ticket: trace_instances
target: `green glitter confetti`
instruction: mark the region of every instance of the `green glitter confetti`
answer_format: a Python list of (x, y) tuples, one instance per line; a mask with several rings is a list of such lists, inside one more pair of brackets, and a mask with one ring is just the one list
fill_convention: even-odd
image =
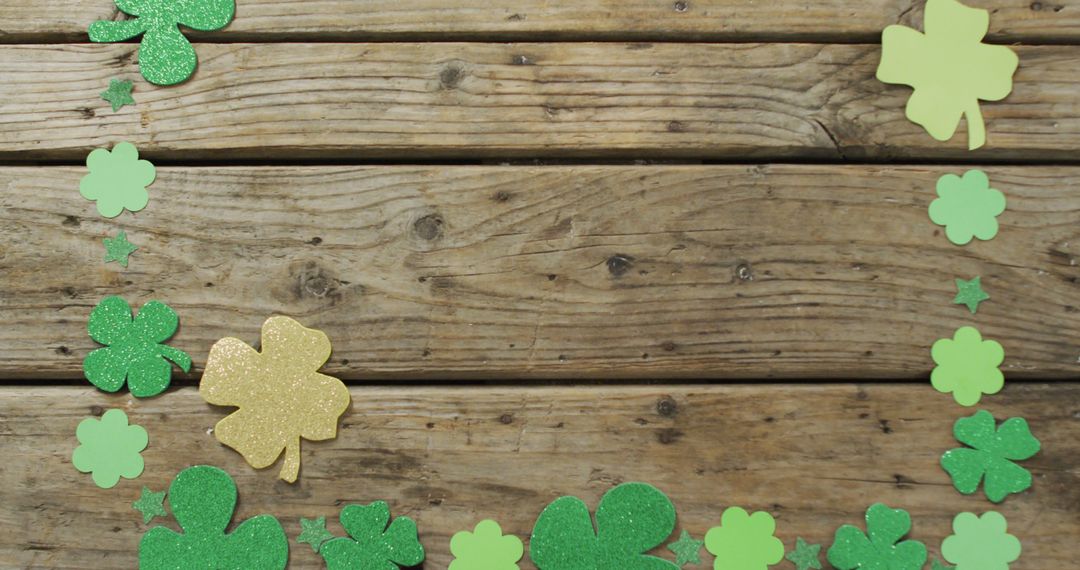
[(1030, 432), (1027, 421), (1022, 418), (1010, 418), (997, 427), (994, 417), (987, 411), (981, 410), (967, 418), (959, 418), (953, 426), (956, 439), (971, 448), (958, 448), (947, 451), (941, 458), (941, 465), (949, 474), (956, 489), (963, 494), (973, 494), (981, 481), (985, 478), (984, 491), (988, 499), (999, 504), (1008, 494), (1022, 492), (1032, 485), (1032, 476), (1028, 471), (1012, 462), (1028, 459), (1040, 451), (1041, 444)]
[(981, 287), (981, 277), (976, 277), (969, 281), (961, 279), (956, 279), (955, 282), (958, 292), (953, 302), (956, 304), (966, 305), (972, 314), (976, 314), (979, 303), (991, 298)]
[(105, 262), (117, 262), (123, 267), (128, 267), (128, 257), (139, 248), (131, 243), (127, 240), (126, 232), (120, 230), (115, 238), (105, 237), (103, 241), (106, 251)]
[(919, 570), (925, 563), (928, 555), (924, 544), (914, 540), (900, 541), (911, 529), (910, 515), (902, 509), (891, 509), (884, 504), (878, 503), (870, 507), (865, 514), (867, 535), (854, 526), (844, 525), (836, 531), (834, 542), (827, 553), (827, 560), (839, 570), (874, 570), (879, 569), (900, 570)]
[(1004, 516), (996, 512), (987, 512), (980, 517), (966, 511), (954, 517), (953, 526), (954, 534), (946, 538), (942, 545), (942, 554), (945, 559), (956, 565), (956, 570), (1008, 570), (1010, 564), (1019, 558), (1022, 550), (1020, 541), (1014, 536), (1007, 533), (1007, 522)]
[(156, 170), (153, 164), (145, 160), (140, 160), (137, 148), (132, 143), (123, 142), (116, 144), (111, 152), (105, 149), (96, 149), (89, 154), (86, 161), (89, 173), (80, 180), (80, 194), (88, 200), (95, 201), (99, 214), (107, 218), (113, 218), (119, 215), (126, 209), (135, 213), (146, 207), (150, 196), (146, 187), (153, 183), (156, 177)]
[(108, 88), (100, 94), (100, 97), (111, 104), (114, 113), (126, 105), (134, 105), (135, 101), (132, 95), (133, 83), (129, 80), (124, 80), (112, 79)]
[(940, 392), (953, 394), (955, 401), (962, 406), (973, 406), (979, 402), (983, 394), (997, 394), (1004, 386), (1004, 376), (999, 367), (1004, 359), (1004, 349), (997, 341), (983, 340), (978, 330), (973, 327), (965, 326), (956, 330), (952, 339), (940, 339), (932, 345), (931, 355), (936, 365), (931, 374), (931, 382), (934, 388)]
[(671, 562), (644, 554), (663, 543), (673, 532), (676, 518), (675, 508), (667, 497), (653, 486), (642, 483), (624, 483), (607, 492), (601, 500), (596, 513), (596, 531), (585, 503), (576, 497), (560, 497), (547, 506), (536, 521), (530, 543), (530, 558), (540, 570), (678, 570), (678, 566)]
[(721, 516), (721, 525), (710, 529), (705, 536), (705, 545), (708, 551), (716, 556), (715, 570), (766, 570), (768, 566), (779, 563), (784, 558), (784, 547), (781, 541), (774, 536), (775, 528), (775, 520), (768, 512), (759, 511), (751, 514), (740, 507), (728, 507)]
[(450, 564), (447, 570), (519, 570), (518, 562), (524, 554), (524, 548), (521, 540), (514, 535), (503, 535), (501, 527), (494, 520), (483, 520), (476, 525), (473, 532), (461, 531), (455, 534), (450, 541), (450, 550), (455, 558)]
[(821, 545), (811, 545), (807, 543), (800, 537), (797, 540), (795, 549), (784, 557), (794, 564), (797, 570), (807, 570), (811, 569), (820, 570), (822, 567), (820, 561), (820, 553)]
[(391, 523), (389, 506), (384, 501), (377, 501), (367, 505), (349, 505), (342, 509), (339, 518), (341, 524), (352, 538), (339, 537), (325, 542), (318, 552), (326, 561), (328, 570), (389, 570), (395, 566), (408, 567), (421, 564), (425, 557), (424, 549), (418, 540), (416, 523), (408, 517), (397, 517)]
[(112, 409), (104, 413), (100, 420), (93, 418), (88, 418), (81, 421), (76, 430), (76, 436), (81, 445), (76, 448), (72, 456), (72, 462), (75, 468), (81, 472), (91, 472), (94, 483), (102, 488), (113, 488), (121, 478), (134, 479), (144, 471), (144, 462), (140, 454), (148, 445), (148, 436), (145, 429), (137, 425), (129, 425), (127, 415), (121, 409)]
[(335, 537), (326, 528), (326, 522), (325, 515), (316, 519), (310, 519), (301, 518), (300, 522), (302, 530), (301, 534), (297, 538), (297, 542), (302, 543), (308, 543), (314, 552), (318, 553), (322, 544)]
[(105, 20), (94, 22), (89, 28), (90, 39), (94, 42), (121, 42), (143, 35), (139, 50), (139, 65), (142, 76), (151, 83), (159, 85), (173, 85), (187, 80), (197, 67), (197, 55), (193, 47), (180, 31), (178, 24), (200, 31), (214, 31), (222, 29), (232, 21), (235, 10), (234, 0), (113, 0), (118, 8), (128, 14), (137, 17), (128, 20), (116, 21)]
[(667, 548), (676, 555), (675, 563), (681, 567), (687, 564), (701, 564), (700, 551), (705, 541), (693, 539), (689, 532), (683, 529), (678, 540), (668, 545)]
[(1006, 199), (1003, 193), (990, 187), (987, 175), (980, 170), (970, 170), (961, 177), (951, 174), (944, 175), (938, 180), (936, 190), (939, 197), (930, 204), (929, 215), (933, 223), (944, 226), (947, 238), (956, 245), (965, 245), (973, 239), (988, 240), (996, 236), (999, 228), (997, 217), (1006, 209)]
[(167, 517), (168, 513), (163, 504), (166, 495), (166, 491), (158, 492), (152, 492), (148, 487), (143, 486), (139, 500), (132, 503), (132, 508), (142, 513), (144, 524), (148, 523), (157, 516)]
[(219, 570), (241, 570), (257, 568), (261, 570), (285, 569), (288, 559), (288, 540), (279, 522), (271, 515), (260, 515), (250, 518), (238, 525), (232, 533), (225, 533), (234, 513), (237, 499), (237, 490), (232, 478), (225, 472), (213, 466), (194, 466), (181, 471), (174, 479), (168, 491), (169, 501), (175, 519), (184, 532), (179, 533), (162, 526), (152, 528), (143, 535), (139, 547), (139, 569), (144, 570), (158, 570), (186, 568), (211, 568)]

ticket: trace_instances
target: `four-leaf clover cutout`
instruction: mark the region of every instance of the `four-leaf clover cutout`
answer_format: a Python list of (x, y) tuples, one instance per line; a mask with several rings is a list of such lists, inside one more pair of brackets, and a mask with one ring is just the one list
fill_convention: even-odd
[(949, 474), (957, 490), (963, 494), (971, 494), (975, 492), (980, 482), (985, 479), (984, 491), (988, 499), (996, 504), (1003, 501), (1008, 494), (1021, 492), (1032, 485), (1032, 475), (1026, 470), (1013, 462), (1033, 457), (1040, 449), (1040, 443), (1030, 432), (1027, 421), (1022, 418), (1010, 418), (997, 427), (994, 417), (988, 411), (980, 410), (970, 417), (958, 419), (953, 426), (956, 439), (971, 448), (958, 448), (947, 451), (941, 458), (941, 465)]
[(339, 518), (341, 524), (352, 538), (338, 537), (321, 544), (319, 552), (326, 562), (328, 570), (393, 570), (399, 567), (409, 567), (419, 565), (425, 559), (425, 552), (417, 537), (416, 523), (408, 517), (397, 517), (391, 523), (389, 506), (384, 501), (377, 501), (367, 505), (349, 505), (342, 509)]
[(927, 558), (927, 550), (921, 542), (912, 540), (900, 541), (911, 529), (911, 519), (906, 511), (899, 509), (891, 509), (884, 504), (878, 503), (870, 507), (865, 514), (867, 530), (866, 534), (853, 525), (845, 525), (836, 530), (834, 542), (827, 553), (827, 560), (839, 570), (920, 570), (925, 563)]
[(479, 522), (472, 532), (460, 531), (451, 538), (450, 549), (455, 558), (450, 564), (447, 570), (519, 570), (518, 562), (524, 554), (522, 541), (514, 535), (502, 535), (502, 529), (496, 521), (490, 519)]

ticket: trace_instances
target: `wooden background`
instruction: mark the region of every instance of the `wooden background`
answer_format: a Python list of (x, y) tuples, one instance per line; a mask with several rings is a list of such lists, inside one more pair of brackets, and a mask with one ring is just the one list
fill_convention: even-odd
[[(700, 538), (730, 504), (772, 513), (788, 549), (798, 536), (829, 546), (833, 531), (879, 501), (911, 511), (917, 537), (936, 555), (956, 512), (1000, 510), (1025, 548), (1014, 570), (1072, 567), (1080, 553), (1080, 136), (1080, 2), (971, 0), (992, 13), (989, 41), (1016, 45), (1022, 63), (1010, 98), (982, 106), (990, 137), (986, 148), (967, 152), (965, 125), (951, 142), (939, 144), (902, 116), (909, 89), (876, 82), (880, 30), (893, 22), (922, 27), (922, 2), (813, 0), (240, 0), (236, 22), (220, 33), (194, 34), (201, 65), (190, 83), (156, 89), (138, 78), (137, 44), (87, 45), (85, 30), (96, 19), (121, 17), (109, 0), (6, 0), (0, 10), (0, 447), (0, 568), (133, 568), (144, 524), (130, 505), (143, 484), (160, 491), (185, 466), (208, 463), (228, 470), (240, 488), (238, 518), (274, 513), (295, 538), (301, 517), (328, 516), (332, 532), (342, 504), (386, 499), (395, 513), (416, 518), (432, 570), (449, 565), (448, 537), (488, 516), (524, 539), (542, 506), (563, 493), (580, 496), (592, 506), (613, 484), (636, 479), (656, 484), (675, 501), (682, 526)], [(271, 314), (287, 314), (328, 333), (336, 349), (325, 371), (350, 381), (353, 402), (336, 441), (304, 444), (302, 476), (294, 486), (276, 480), (277, 466), (256, 472), (212, 438), (211, 426), (230, 410), (205, 405), (194, 388), (211, 343), (226, 335), (257, 343), (259, 325)], [(959, 495), (938, 465), (956, 418), (972, 414), (928, 386), (930, 344), (971, 323), (1006, 347), (1007, 388), (981, 405), (998, 417), (1025, 416), (1044, 449), (1030, 462), (1035, 487), (994, 507), (981, 495)], [(138, 305), (157, 298), (178, 309), (183, 324), (172, 344), (192, 353), (196, 367), (163, 396), (146, 400), (97, 392), (80, 378), (89, 310), (111, 293)], [(144, 476), (103, 491), (69, 464), (79, 420), (119, 406), (151, 433)], [(939, 175), (983, 167), (1010, 202), (995, 240), (953, 247), (925, 214)], [(160, 167), (146, 210), (106, 221), (76, 191), (87, 152), (131, 140)], [(952, 302), (955, 278), (979, 275), (992, 298), (974, 316)], [(139, 247), (128, 269), (102, 263), (102, 239), (122, 228)], [(135, 79), (137, 105), (114, 113), (97, 95), (116, 77)], [(291, 542), (291, 568), (323, 567), (308, 546)]]

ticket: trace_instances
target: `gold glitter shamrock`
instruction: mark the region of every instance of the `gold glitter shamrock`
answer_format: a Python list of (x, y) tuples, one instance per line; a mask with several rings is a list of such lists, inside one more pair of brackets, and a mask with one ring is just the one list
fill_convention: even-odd
[(277, 315), (268, 319), (261, 329), (261, 354), (237, 338), (222, 338), (212, 347), (199, 389), (201, 395), (210, 405), (237, 406), (238, 410), (217, 423), (214, 432), (219, 441), (241, 453), (254, 468), (264, 468), (274, 463), (284, 450), (285, 456), (279, 477), (288, 482), (296, 482), (300, 466), (300, 438), (317, 441), (336, 437), (337, 420), (350, 404), (350, 395), (344, 384), (336, 378), (316, 372), (329, 359), (331, 343), (323, 332), (306, 328), (291, 318)]

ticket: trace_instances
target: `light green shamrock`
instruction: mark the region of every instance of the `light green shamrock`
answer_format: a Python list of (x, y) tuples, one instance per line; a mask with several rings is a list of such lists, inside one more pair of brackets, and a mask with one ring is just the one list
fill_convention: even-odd
[(900, 541), (911, 529), (911, 519), (907, 512), (900, 509), (891, 509), (883, 504), (879, 503), (871, 506), (865, 514), (867, 534), (852, 525), (844, 525), (836, 531), (834, 541), (827, 553), (827, 560), (838, 570), (920, 570), (925, 563), (927, 558), (926, 546), (920, 542), (912, 540)]
[(716, 557), (714, 565), (715, 570), (765, 570), (770, 565), (779, 563), (784, 558), (785, 550), (782, 542), (774, 536), (775, 528), (775, 521), (769, 513), (758, 511), (751, 514), (739, 507), (730, 507), (725, 510), (721, 517), (721, 525), (710, 529), (705, 536), (705, 548)]
[(956, 565), (956, 570), (1008, 570), (1010, 563), (1017, 560), (1021, 553), (1021, 542), (1014, 536), (1007, 533), (1007, 522), (1004, 516), (996, 512), (988, 512), (979, 517), (973, 513), (965, 512), (959, 514), (954, 518), (953, 527), (954, 534), (946, 538), (942, 545), (942, 556), (951, 563)]
[(1008, 47), (981, 44), (989, 25), (989, 13), (985, 10), (967, 7), (954, 0), (928, 0), (925, 9), (925, 34), (900, 25), (890, 25), (882, 33), (882, 55), (876, 76), (884, 83), (909, 85), (915, 89), (905, 108), (908, 119), (922, 126), (935, 140), (946, 141), (954, 135), (962, 116), (966, 116), (969, 133), (969, 149), (974, 150), (984, 145), (986, 138), (985, 126), (978, 100), (997, 101), (1005, 98), (1012, 90), (1012, 77), (1019, 64), (1017, 55)]
[(982, 240), (992, 239), (997, 233), (999, 228), (997, 217), (1006, 209), (1006, 200), (1003, 193), (990, 187), (987, 175), (979, 170), (969, 170), (961, 178), (952, 174), (946, 174), (938, 180), (936, 190), (939, 197), (929, 205), (929, 216), (934, 223), (945, 227), (947, 238), (956, 245), (965, 245), (975, 238)]
[(113, 488), (121, 478), (134, 479), (143, 472), (144, 462), (140, 454), (148, 445), (148, 435), (143, 427), (136, 425), (129, 425), (127, 415), (121, 409), (111, 409), (104, 413), (100, 420), (93, 418), (87, 418), (81, 421), (76, 430), (76, 436), (81, 445), (74, 450), (72, 462), (76, 469), (83, 473), (91, 472), (93, 481), (101, 488)]
[(494, 520), (483, 520), (476, 525), (473, 532), (461, 531), (455, 534), (450, 541), (450, 549), (455, 558), (449, 565), (448, 570), (519, 570), (518, 562), (524, 554), (523, 542), (514, 535), (503, 535), (501, 527)]
[(149, 197), (146, 187), (153, 183), (156, 177), (156, 170), (153, 164), (145, 160), (140, 160), (137, 148), (132, 143), (123, 142), (116, 144), (111, 152), (105, 149), (96, 149), (88, 155), (86, 163), (90, 173), (83, 177), (80, 183), (80, 194), (88, 200), (95, 201), (99, 214), (107, 218), (113, 218), (121, 214), (125, 208), (132, 212), (140, 211), (147, 205)]
[(931, 352), (932, 357), (937, 366), (932, 370), (931, 379), (933, 387), (940, 392), (947, 393), (951, 392), (956, 402), (963, 406), (973, 406), (979, 402), (983, 394), (995, 394), (1001, 390), (1004, 384), (1004, 376), (999, 367), (1004, 359), (1004, 350), (1000, 344), (992, 340), (983, 340), (978, 330), (973, 327), (967, 326), (957, 329), (952, 339), (940, 339), (933, 344)]
[(1024, 491), (1032, 485), (1032, 476), (1028, 471), (1013, 462), (1028, 459), (1038, 453), (1042, 444), (1030, 433), (1027, 421), (1022, 418), (1010, 418), (997, 427), (994, 417), (989, 411), (981, 410), (970, 417), (958, 419), (954, 425), (954, 434), (957, 440), (970, 447), (952, 449), (944, 453), (941, 459), (941, 465), (949, 474), (956, 489), (963, 494), (973, 494), (977, 489), (980, 481), (985, 478), (984, 491), (990, 502), (999, 503), (1009, 494)]

